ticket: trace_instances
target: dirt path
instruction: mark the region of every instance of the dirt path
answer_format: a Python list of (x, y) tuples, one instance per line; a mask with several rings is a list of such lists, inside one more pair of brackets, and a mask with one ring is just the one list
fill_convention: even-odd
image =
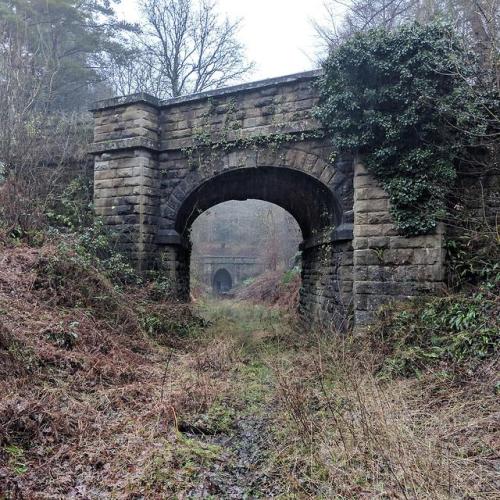
[(262, 415), (247, 415), (237, 419), (232, 433), (213, 437), (201, 438), (206, 442), (220, 446), (224, 451), (220, 458), (206, 470), (202, 472), (199, 478), (199, 484), (189, 492), (188, 497), (195, 498), (204, 498), (211, 497), (232, 499), (253, 498), (267, 498), (276, 496), (280, 491), (279, 486), (274, 483), (272, 475), (268, 471), (267, 462), (269, 458), (269, 433), (270, 419)]
[(203, 430), (187, 428), (185, 435), (204, 443), (220, 448), (223, 452), (199, 473), (195, 486), (187, 494), (188, 498), (217, 498), (230, 499), (269, 498), (276, 497), (282, 492), (282, 488), (273, 471), (272, 461), (276, 443), (273, 431), (277, 417), (273, 375), (265, 360), (266, 354), (265, 341), (273, 327), (266, 319), (252, 317), (237, 323), (231, 323), (236, 329), (235, 333), (246, 345), (244, 360), (242, 365), (232, 373), (234, 387), (238, 387), (229, 403), (233, 417), (231, 424), (227, 430), (210, 435), (204, 434)]

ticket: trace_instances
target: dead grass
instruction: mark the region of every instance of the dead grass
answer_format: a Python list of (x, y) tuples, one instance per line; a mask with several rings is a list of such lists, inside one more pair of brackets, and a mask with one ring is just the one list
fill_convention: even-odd
[(289, 282), (284, 282), (284, 274), (280, 271), (269, 271), (259, 276), (250, 284), (239, 289), (236, 294), (236, 298), (239, 300), (256, 304), (264, 304), (278, 307), (283, 310), (293, 313), (298, 309), (299, 297), (299, 292), (301, 284), (301, 279), (298, 273), (291, 276)]
[(380, 363), (376, 353), (363, 347), (372, 344), (359, 339), (347, 341), (335, 336), (327, 341), (319, 340), (316, 347), (291, 357), (275, 366), (283, 417), (289, 424), (284, 436), (286, 451), (283, 465), (291, 477), (292, 490), (311, 496), (353, 498), (498, 498), (500, 487), (498, 480), (499, 452), (499, 408), (495, 387), (498, 361), (490, 361), (477, 376), (469, 380), (450, 380), (440, 372), (430, 372), (417, 379), (380, 380), (374, 373), (374, 368)]
[(107, 281), (84, 270), (62, 267), (54, 274), (64, 274), (65, 280), (47, 283), (47, 266), (54, 248), (33, 249), (21, 247), (0, 250), (0, 498), (183, 498), (200, 480), (202, 474), (224, 451), (181, 434), (178, 429), (188, 427), (229, 433), (234, 412), (269, 411), (269, 456), (259, 465), (289, 498), (499, 498), (499, 410), (497, 388), (498, 359), (491, 359), (474, 372), (455, 374), (442, 369), (425, 372), (419, 378), (381, 379), (376, 373), (386, 352), (370, 338), (313, 335), (303, 329), (290, 333), (280, 309), (241, 303), (198, 304), (208, 327), (203, 329), (183, 307), (147, 301), (147, 292), (132, 288), (118, 293)]
[[(230, 347), (214, 347), (192, 340), (188, 349), (162, 345), (148, 337), (141, 326), (140, 316), (155, 306), (170, 316), (163, 326), (176, 324), (176, 314), (183, 326), (189, 321), (179, 307), (165, 308), (164, 304), (147, 304), (138, 290), (120, 293), (93, 271), (75, 267), (74, 263), (57, 262), (58, 269), (53, 268), (53, 248), (32, 249), (22, 247), (1, 250), (0, 258), (0, 498), (59, 498), (71, 496), (90, 498), (110, 497), (112, 491), (115, 498), (134, 498), (135, 493), (151, 498), (168, 496), (176, 488), (175, 483), (145, 479), (146, 465), (151, 463), (178, 439), (177, 425), (180, 420), (191, 421), (193, 416), (205, 412), (229, 387), (227, 368), (232, 361)], [(51, 262), (51, 275), (65, 278), (48, 282), (47, 266)]]

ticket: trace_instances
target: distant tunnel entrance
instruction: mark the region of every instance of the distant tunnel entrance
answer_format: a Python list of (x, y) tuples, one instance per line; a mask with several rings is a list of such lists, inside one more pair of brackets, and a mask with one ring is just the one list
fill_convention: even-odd
[(214, 275), (213, 282), (213, 293), (217, 295), (223, 294), (229, 292), (233, 286), (232, 279), (230, 273), (226, 269), (222, 268), (217, 271)]

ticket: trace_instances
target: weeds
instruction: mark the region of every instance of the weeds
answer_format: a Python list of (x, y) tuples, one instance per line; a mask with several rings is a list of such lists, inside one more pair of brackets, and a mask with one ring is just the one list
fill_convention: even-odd
[(8, 457), (7, 461), (10, 468), (14, 474), (19, 475), (23, 474), (27, 472), (27, 466), (25, 462), (24, 453), (25, 453), (23, 449), (14, 445), (4, 446), (4, 452)]
[[(7, 497), (121, 496), (150, 498), (226, 496), (309, 498), (497, 498), (496, 470), (497, 356), (493, 337), (474, 336), (492, 326), (495, 301), (490, 288), (471, 303), (442, 298), (419, 309), (397, 310), (400, 320), (387, 319), (381, 330), (365, 336), (343, 336), (292, 328), (290, 316), (278, 308), (230, 301), (198, 303), (198, 310), (151, 300), (148, 290), (126, 285), (119, 288), (95, 268), (53, 246), (36, 249), (9, 248), (2, 257), (10, 265), (0, 268), (0, 486)], [(413, 376), (414, 363), (406, 366), (407, 371), (381, 370), (391, 359), (418, 345), (423, 350), (436, 347), (428, 340), (441, 331), (441, 347), (447, 346), (440, 359), (418, 357), (418, 377)], [(480, 339), (480, 344), (458, 341), (462, 334)]]
[(146, 301), (140, 313), (140, 323), (144, 331), (153, 339), (165, 346), (177, 346), (185, 343), (190, 339), (195, 339), (199, 336), (201, 331), (206, 324), (204, 320), (193, 313), (192, 309), (188, 305), (184, 304), (163, 303), (159, 304), (148, 304)]
[(351, 498), (380, 496), (386, 498), (494, 498), (498, 492), (495, 481), (494, 442), (497, 437), (494, 424), (498, 408), (492, 390), (495, 378), (493, 359), (490, 365), (483, 364), (482, 372), (465, 384), (464, 379), (454, 381), (442, 376), (443, 365), (433, 372), (431, 363), (419, 379), (380, 378), (378, 370), (385, 357), (383, 348), (377, 350), (372, 339), (364, 337), (319, 336), (315, 347), (310, 347), (293, 354), (288, 350), (289, 361), (274, 365), (280, 403), (286, 423), (281, 431), (281, 440), (283, 444), (282, 465), (293, 478), (290, 494), (299, 493), (308, 496), (336, 498)]
[(437, 366), (445, 364), (447, 369), (456, 372), (462, 369), (470, 370), (481, 366), (482, 361), (497, 355), (500, 342), (500, 304), (497, 294), (487, 286), (469, 295), (463, 294), (455, 294), (448, 297), (440, 297), (384, 309), (381, 313), (383, 325), (380, 331), (383, 343), (388, 354), (383, 363), (382, 372), (391, 375), (402, 375), (409, 376), (418, 374), (430, 366)]

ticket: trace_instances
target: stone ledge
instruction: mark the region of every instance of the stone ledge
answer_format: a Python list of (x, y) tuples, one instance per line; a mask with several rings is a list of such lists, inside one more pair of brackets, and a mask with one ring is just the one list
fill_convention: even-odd
[(89, 110), (93, 112), (113, 108), (131, 105), (139, 103), (146, 104), (159, 108), (166, 108), (178, 104), (198, 101), (212, 97), (224, 96), (242, 92), (256, 90), (287, 83), (292, 83), (316, 79), (322, 75), (322, 70), (314, 70), (304, 72), (236, 85), (197, 93), (179, 97), (163, 100), (163, 101), (149, 94), (143, 92), (96, 101)]
[(310, 71), (293, 74), (252, 82), (207, 91), (169, 99), (160, 102), (160, 106), (163, 108), (178, 104), (198, 101), (212, 97), (224, 96), (242, 92), (256, 90), (272, 86), (288, 83), (292, 83), (316, 79), (322, 75), (322, 70), (314, 70)]
[(131, 95), (115, 97), (96, 101), (89, 111), (93, 112), (106, 109), (113, 108), (135, 104), (141, 103), (144, 104), (148, 104), (155, 107), (159, 106), (161, 101), (157, 98), (149, 94), (142, 92), (138, 93), (132, 94)]
[(158, 151), (158, 142), (154, 140), (143, 137), (132, 137), (130, 138), (120, 139), (102, 142), (96, 142), (90, 145), (88, 152), (91, 154), (97, 154), (121, 150), (132, 149), (137, 149), (141, 148), (156, 152)]
[(341, 224), (340, 226), (332, 230), (328, 230), (318, 235), (313, 236), (302, 242), (299, 246), (299, 250), (304, 250), (324, 245), (335, 242), (349, 241), (353, 239), (353, 224)]

